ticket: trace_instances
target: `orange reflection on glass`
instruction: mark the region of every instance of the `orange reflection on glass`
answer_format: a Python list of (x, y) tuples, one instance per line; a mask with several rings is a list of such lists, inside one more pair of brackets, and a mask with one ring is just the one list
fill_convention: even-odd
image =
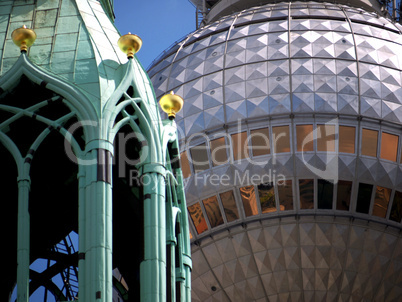
[(280, 210), (292, 210), (293, 208), (293, 195), (292, 184), (292, 180), (286, 180), (278, 182), (278, 194), (280, 206)]
[(386, 216), (389, 202), (391, 193), (391, 189), (378, 186), (377, 185), (376, 191), (375, 198), (374, 202), (373, 215), (378, 217), (385, 218)]
[(273, 139), (273, 148), (275, 153), (279, 153), (290, 152), (290, 143), (289, 126), (274, 126), (276, 127), (272, 127)]
[(363, 128), (362, 131), (362, 142), (361, 151), (362, 155), (365, 155), (375, 157), (377, 156), (377, 149), (378, 135), (378, 131)]
[(251, 186), (246, 186), (239, 189), (242, 199), (244, 209), (246, 217), (250, 216), (253, 216), (258, 214), (258, 210), (256, 201), (255, 190), (253, 185), (249, 185)]
[(259, 185), (258, 186), (258, 191), (260, 202), (261, 208), (261, 212), (264, 213), (268, 213), (277, 211), (276, 207), (275, 196), (274, 187), (272, 183), (264, 183)]
[(296, 125), (297, 146), (297, 151), (303, 152), (308, 151), (313, 151), (314, 149), (314, 143), (313, 145), (314, 140), (313, 129), (313, 125)]
[(222, 165), (228, 163), (227, 148), (226, 142), (224, 137), (221, 138), (215, 139), (210, 141), (211, 151), (212, 162), (214, 166)]
[(233, 156), (235, 161), (249, 157), (248, 153), (248, 149), (247, 132), (240, 132), (242, 133), (231, 134), (232, 140)]
[(199, 202), (198, 202), (193, 205), (187, 207), (191, 218), (193, 222), (195, 227), (198, 234), (200, 234), (207, 230), (208, 228), (207, 224), (202, 212), (201, 207)]
[(323, 125), (317, 125), (317, 151), (321, 151), (334, 152), (335, 150), (335, 126), (333, 125), (321, 124)]
[(381, 143), (381, 147), (380, 158), (396, 162), (398, 149), (399, 137), (396, 135), (391, 134), (384, 132), (382, 132)]
[(314, 207), (314, 180), (312, 179), (300, 179), (299, 182), (300, 204), (300, 208), (303, 209), (313, 209)]
[(196, 173), (209, 169), (209, 161), (207, 152), (206, 145), (207, 144), (203, 143), (190, 149), (193, 167), (194, 167), (194, 172)]
[(270, 154), (269, 136), (269, 132), (268, 128), (261, 128), (263, 129), (259, 129), (251, 130), (250, 132), (253, 156), (258, 156)]
[(204, 207), (206, 211), (211, 227), (213, 228), (219, 225), (223, 224), (223, 219), (216, 196), (213, 196), (204, 200), (203, 201)]
[(185, 178), (189, 177), (191, 174), (190, 166), (189, 163), (187, 155), (187, 151), (185, 151), (180, 154), (181, 171), (182, 169), (183, 177)]
[(339, 126), (339, 152), (348, 153), (355, 153), (355, 127), (347, 126)]
[(230, 191), (222, 193), (221, 192), (220, 196), (224, 209), (225, 214), (228, 222), (231, 222), (238, 219), (239, 218), (238, 211), (233, 193), (233, 191)]

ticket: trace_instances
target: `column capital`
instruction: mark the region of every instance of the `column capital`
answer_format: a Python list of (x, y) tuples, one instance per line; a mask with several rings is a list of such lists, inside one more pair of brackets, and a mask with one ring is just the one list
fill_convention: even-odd
[(85, 153), (87, 153), (93, 150), (99, 149), (103, 149), (109, 151), (113, 156), (114, 154), (114, 147), (112, 142), (106, 140), (100, 139), (94, 139), (96, 140), (92, 140), (87, 143), (85, 149)]
[(161, 175), (165, 178), (167, 173), (166, 167), (163, 165), (159, 163), (147, 163), (140, 167), (140, 173), (142, 174), (153, 173), (157, 173)]

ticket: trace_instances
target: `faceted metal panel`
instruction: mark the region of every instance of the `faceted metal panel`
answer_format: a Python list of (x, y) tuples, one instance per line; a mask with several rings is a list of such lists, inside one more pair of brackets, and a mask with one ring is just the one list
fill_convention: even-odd
[[(205, 301), (213, 295), (215, 291), (222, 291), (222, 301), (253, 301), (260, 299), (295, 301), (338, 301), (346, 297), (353, 297), (353, 299), (375, 301), (397, 301), (402, 293), (402, 251), (402, 239), (398, 231), (368, 224), (361, 224), (351, 219), (331, 218), (324, 220), (312, 217), (301, 217), (299, 221), (291, 217), (285, 220), (275, 219), (262, 223), (249, 223), (246, 228), (235, 228), (230, 231), (229, 236), (216, 235), (192, 247), (193, 258), (198, 259), (193, 262), (193, 271), (200, 270), (201, 274), (193, 274), (192, 286), (195, 294), (192, 301)], [(214, 274), (208, 273), (207, 269), (211, 270)]]
[[(402, 96), (398, 54), (402, 49), (393, 31), (381, 30), (371, 25), (384, 25), (392, 30), (397, 30), (387, 19), (378, 19), (376, 15), (357, 9), (334, 5), (329, 6), (296, 4), (291, 4), (291, 15), (332, 16), (335, 20), (303, 19), (287, 20), (287, 11), (276, 5), (263, 6), (254, 11), (240, 13), (237, 20), (230, 16), (200, 29), (181, 42), (183, 46), (167, 56), (151, 67), (150, 72), (158, 98), (169, 90), (190, 86), (182, 95), (186, 99), (193, 97), (195, 92), (206, 95), (222, 86), (222, 94), (218, 94), (212, 99), (207, 98), (204, 111), (220, 104), (224, 104), (225, 122), (233, 121), (237, 115), (232, 115), (233, 105), (226, 104), (266, 96), (273, 101), (268, 106), (268, 112), (273, 114), (291, 111), (297, 112), (340, 112), (346, 114), (361, 114), (368, 117), (388, 119), (400, 123), (400, 107), (390, 103), (401, 104)], [(199, 88), (190, 81), (205, 77), (210, 81), (210, 74), (223, 70), (218, 79)], [(248, 118), (256, 118), (263, 114), (256, 114), (252, 111), (239, 114)], [(284, 16), (284, 20), (269, 20), (274, 16)], [(346, 17), (350, 18), (351, 24), (340, 19)], [(183, 133), (194, 133), (195, 130), (185, 129)], [(216, 33), (215, 31), (226, 27), (227, 31)], [(290, 92), (294, 94), (290, 97), (284, 96)], [(242, 103), (237, 103), (239, 108), (243, 108)], [(291, 100), (291, 106), (287, 105), (287, 100)], [(216, 127), (215, 123), (206, 126)], [(362, 98), (352, 97), (359, 94)]]

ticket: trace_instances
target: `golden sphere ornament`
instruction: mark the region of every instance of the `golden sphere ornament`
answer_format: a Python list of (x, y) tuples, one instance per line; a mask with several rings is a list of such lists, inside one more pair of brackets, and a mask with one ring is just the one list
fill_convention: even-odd
[(118, 45), (122, 52), (126, 54), (128, 58), (133, 58), (135, 53), (137, 53), (140, 49), (142, 45), (142, 41), (140, 37), (136, 35), (129, 32), (129, 33), (120, 37), (118, 41)]
[(24, 24), (22, 28), (18, 28), (13, 31), (11, 36), (14, 43), (19, 47), (20, 47), (21, 52), (26, 52), (29, 47), (32, 46), (35, 41), (37, 36), (35, 32), (31, 29), (27, 28)]
[(163, 111), (167, 113), (169, 118), (171, 120), (175, 118), (176, 114), (177, 113), (182, 109), (184, 101), (183, 98), (178, 95), (174, 94), (173, 90), (170, 94), (166, 94), (160, 99), (159, 103)]

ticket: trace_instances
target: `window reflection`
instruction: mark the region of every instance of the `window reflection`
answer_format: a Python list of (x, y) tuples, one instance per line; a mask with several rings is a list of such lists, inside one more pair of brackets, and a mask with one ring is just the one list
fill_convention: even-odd
[(327, 151), (331, 152), (335, 151), (335, 126), (333, 125), (321, 124), (323, 125), (317, 125), (317, 150), (320, 151)]
[(198, 202), (195, 204), (187, 207), (191, 218), (193, 222), (195, 227), (198, 234), (200, 234), (202, 233), (208, 229), (207, 224), (202, 212), (199, 202)]
[(297, 151), (304, 151), (302, 152), (309, 151), (313, 151), (314, 149), (314, 143), (313, 145), (314, 140), (313, 129), (313, 125), (296, 125), (297, 146)]
[(395, 193), (392, 206), (390, 215), (389, 219), (393, 221), (400, 222), (401, 222), (402, 216), (402, 192), (396, 191), (395, 192)]
[(227, 222), (231, 222), (238, 219), (239, 218), (238, 211), (235, 200), (234, 196), (233, 191), (230, 191), (222, 193), (221, 192), (220, 196), (224, 209), (225, 214), (226, 216)]
[(275, 153), (279, 153), (290, 152), (290, 143), (289, 126), (274, 126), (276, 127), (272, 127), (273, 139), (273, 145), (274, 151)]
[(260, 202), (261, 208), (261, 212), (264, 213), (268, 213), (276, 211), (276, 207), (275, 196), (274, 187), (272, 183), (264, 183), (259, 185), (258, 186), (258, 191)]
[(385, 218), (387, 213), (388, 205), (390, 198), (391, 193), (391, 189), (378, 186), (377, 185), (376, 191), (373, 210), (373, 215), (378, 217)]
[(190, 149), (194, 171), (196, 173), (209, 169), (209, 162), (206, 145), (207, 144), (203, 143)]
[(180, 156), (181, 170), (182, 168), (183, 177), (186, 178), (190, 176), (191, 175), (191, 171), (187, 155), (187, 151), (185, 151), (181, 153)]
[(279, 182), (278, 185), (278, 194), (280, 206), (280, 210), (292, 210), (293, 208), (293, 195), (292, 184), (292, 180), (284, 180), (286, 181)]
[(211, 197), (203, 200), (204, 207), (206, 211), (211, 227), (213, 228), (219, 225), (223, 224), (223, 219), (216, 196)]
[(228, 162), (227, 149), (227, 147), (226, 142), (224, 137), (216, 139), (210, 141), (211, 151), (212, 162), (214, 166), (225, 164)]
[(356, 212), (368, 214), (370, 206), (373, 185), (362, 183), (360, 183), (359, 186), (357, 200)]
[(352, 189), (352, 182), (350, 181), (339, 180), (337, 186), (338, 184), (337, 191), (337, 202), (336, 209), (339, 210), (349, 211)]
[(270, 154), (269, 135), (269, 133), (268, 128), (265, 128), (261, 129), (251, 130), (250, 134), (251, 138), (252, 150), (253, 156), (258, 156)]
[(391, 134), (384, 132), (382, 132), (381, 143), (381, 147), (380, 158), (396, 162), (397, 156), (399, 137), (396, 135)]
[(362, 131), (362, 137), (361, 154), (364, 155), (375, 157), (377, 156), (377, 147), (378, 135), (378, 131), (363, 128)]
[(348, 153), (355, 153), (355, 127), (345, 126), (339, 126), (339, 152)]
[(249, 185), (251, 186), (247, 186), (240, 188), (240, 192), (242, 199), (244, 210), (247, 217), (256, 215), (258, 214), (258, 210), (256, 201), (255, 190), (253, 185)]
[(242, 133), (231, 134), (232, 140), (233, 156), (235, 161), (249, 157), (248, 153), (248, 149), (247, 132), (240, 132)]
[(318, 209), (332, 209), (333, 195), (333, 191), (334, 187), (333, 183), (331, 183), (327, 181), (322, 179), (318, 179), (317, 184), (317, 205)]
[(313, 209), (314, 207), (314, 180), (312, 179), (300, 179), (299, 182), (300, 203), (300, 208), (303, 209)]

